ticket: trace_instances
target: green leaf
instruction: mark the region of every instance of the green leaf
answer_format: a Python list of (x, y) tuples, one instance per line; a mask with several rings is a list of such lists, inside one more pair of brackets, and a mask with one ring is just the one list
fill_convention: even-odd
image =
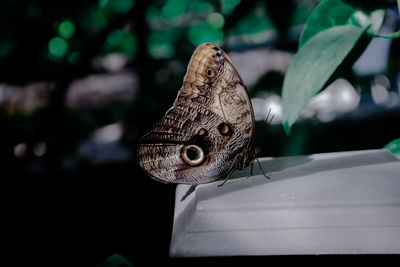
[[(375, 3), (345, 0), (324, 0), (317, 7), (310, 16), (302, 33), (299, 43), (299, 49), (285, 77), (282, 93), (283, 103), (283, 125), (286, 133), (289, 134), (291, 127), (313, 96), (322, 90), (332, 76), (337, 71), (343, 70), (348, 65), (353, 63), (369, 42), (371, 37), (375, 36), (379, 30), (382, 24), (384, 16), (384, 11)], [(342, 63), (346, 58), (346, 64)]]
[(320, 91), (331, 76), (346, 57), (366, 30), (366, 28), (360, 28), (350, 24), (343, 26), (336, 26), (320, 32), (303, 45), (294, 58), (286, 74), (283, 86), (282, 96), (283, 100), (283, 120), (285, 132), (289, 135), (291, 127), (307, 104), (308, 104), (312, 97)]
[[(384, 9), (373, 9), (366, 3), (363, 5), (351, 5), (350, 3), (339, 0), (324, 0), (318, 5), (308, 19), (299, 41), (299, 47), (303, 46), (307, 41), (320, 32), (327, 29), (337, 26), (349, 25), (350, 24), (362, 28), (370, 26), (369, 33), (373, 35), (378, 32), (382, 24), (384, 17)], [(364, 6), (364, 9), (361, 7)]]
[(400, 159), (400, 138), (396, 138), (398, 139), (393, 140), (386, 145), (385, 145), (383, 149), (387, 149), (388, 150), (392, 153), (398, 158)]

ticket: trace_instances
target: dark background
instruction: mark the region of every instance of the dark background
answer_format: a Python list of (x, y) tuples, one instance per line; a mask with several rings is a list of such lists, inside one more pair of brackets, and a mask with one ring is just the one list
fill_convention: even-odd
[[(267, 264), (288, 261), (282, 257), (245, 257), (198, 259), (170, 259), (168, 254), (173, 218), (175, 185), (165, 185), (152, 180), (140, 170), (135, 155), (139, 140), (171, 105), (181, 84), (191, 54), (197, 45), (206, 41), (216, 43), (239, 58), (249, 52), (267, 54), (271, 67), (260, 73), (248, 87), (251, 97), (267, 100), (272, 96), (280, 96), (286, 66), (279, 63), (293, 56), (302, 27), (311, 11), (320, 2), (311, 0), (251, 1), (230, 0), (212, 1), (201, 0), (137, 1), (130, 0), (56, 1), (1, 0), (0, 8), (0, 174), (4, 199), (2, 219), (6, 246), (4, 259), (20, 267), (23, 263), (59, 266), (90, 266), (100, 263), (113, 254), (120, 254), (135, 266), (148, 266), (158, 263), (184, 266), (188, 264), (217, 265), (246, 264), (261, 260)], [(397, 125), (400, 120), (399, 79), (399, 40), (383, 40), (371, 46), (370, 53), (359, 64), (365, 71), (353, 69), (343, 76), (351, 85), (360, 102), (351, 110), (341, 111), (327, 105), (315, 108), (312, 115), (301, 118), (295, 125), (290, 136), (286, 136), (280, 123), (279, 109), (271, 109), (277, 115), (267, 131), (262, 117), (257, 121), (256, 144), (261, 147), (262, 156), (284, 156), (365, 149), (379, 149), (400, 135)], [(385, 1), (387, 15), (384, 28), (389, 32), (398, 29), (399, 17), (395, 1)], [(330, 119), (322, 119), (318, 114), (330, 109)], [(241, 72), (246, 73), (246, 66), (233, 58)], [(383, 62), (375, 62), (374, 54), (383, 55)], [(373, 85), (379, 85), (381, 94), (374, 93)]]

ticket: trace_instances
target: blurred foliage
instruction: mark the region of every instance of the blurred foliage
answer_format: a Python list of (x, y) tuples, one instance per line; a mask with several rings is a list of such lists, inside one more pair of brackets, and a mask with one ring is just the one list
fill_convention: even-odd
[[(286, 1), (291, 7), (290, 15), (294, 15), (296, 25), (283, 21), (278, 17), (270, 18), (270, 14), (283, 6), (268, 2), (231, 0), (211, 1), (198, 0), (194, 1), (180, 0), (139, 2), (131, 0), (67, 1), (57, 3), (50, 1), (2, 1), (0, 12), (0, 83), (23, 86), (40, 81), (48, 81), (54, 83), (55, 89), (46, 96), (47, 104), (23, 121), (33, 125), (27, 133), (16, 118), (10, 118), (4, 113), (2, 120), (15, 135), (4, 134), (5, 156), (9, 158), (14, 146), (20, 143), (28, 143), (28, 147), (37, 142), (48, 142), (46, 155), (56, 154), (59, 159), (65, 156), (64, 151), (69, 151), (94, 129), (102, 125), (119, 121), (123, 118), (127, 123), (127, 140), (135, 140), (156, 120), (160, 113), (167, 109), (180, 85), (189, 56), (197, 45), (205, 41), (233, 47), (239, 47), (264, 44), (273, 41), (277, 34), (277, 29), (288, 32), (290, 27), (301, 25), (314, 5), (313, 1), (301, 1), (305, 4)], [(82, 113), (71, 119), (67, 119), (73, 111), (64, 106), (65, 98), (72, 81), (90, 74), (104, 72), (104, 65), (93, 64), (98, 59), (104, 59), (113, 54), (121, 54), (124, 61), (123, 68), (138, 72), (138, 81), (139, 93), (130, 106), (113, 105), (108, 107), (87, 109)], [(68, 142), (64, 142), (64, 130), (76, 124), (85, 125), (75, 139), (71, 135)], [(123, 116), (114, 117), (107, 115), (122, 108), (123, 112), (116, 112)], [(136, 117), (137, 112), (146, 112), (147, 116)], [(93, 124), (94, 120), (103, 124)]]
[[(72, 151), (97, 128), (110, 123), (124, 121), (124, 142), (133, 152), (138, 140), (171, 104), (181, 83), (190, 56), (196, 46), (203, 42), (214, 42), (229, 51), (243, 51), (254, 48), (267, 46), (291, 53), (296, 50), (296, 45), (305, 22), (309, 19), (300, 40), (301, 45), (322, 31), (345, 25), (368, 27), (373, 24), (374, 34), (379, 27), (376, 16), (372, 19), (373, 3), (349, 2), (369, 9), (365, 12), (356, 7), (349, 8), (346, 1), (325, 1), (310, 15), (319, 2), (312, 0), (257, 1), (223, 0), (171, 0), (165, 1), (157, 0), (147, 1), (121, 0), (63, 1), (56, 3), (52, 1), (1, 1), (0, 17), (0, 83), (25, 88), (30, 84), (43, 81), (49, 82), (54, 89), (45, 91), (39, 108), (28, 114), (21, 114), (18, 102), (1, 110), (1, 125), (7, 125), (8, 131), (2, 134), (3, 156), (12, 161), (14, 146), (23, 143), (28, 145), (27, 154), (31, 152), (36, 143), (45, 142), (47, 150), (44, 157), (50, 159), (51, 164), (71, 156)], [(137, 83), (134, 88), (134, 97), (127, 97), (126, 101), (77, 109), (65, 104), (73, 82), (93, 74), (115, 73), (126, 71), (136, 74)], [(258, 82), (249, 88), (250, 94), (256, 96), (268, 91), (280, 94), (283, 78), (282, 72), (272, 69), (260, 75)], [(297, 75), (293, 80), (292, 92), (288, 93), (298, 102), (290, 107), (304, 106), (311, 96), (317, 92), (323, 83), (300, 103), (296, 95), (305, 95), (298, 87), (298, 77), (307, 77), (302, 73), (308, 70), (301, 59), (298, 69), (292, 71)], [(359, 41), (356, 37), (347, 50), (342, 47), (347, 43), (334, 44), (322, 36), (325, 41), (338, 51), (346, 51), (337, 63), (341, 63), (354, 44)], [(283, 146), (271, 154), (304, 153), (303, 147), (289, 153)], [(29, 102), (29, 89), (19, 89), (25, 102)], [(65, 139), (65, 129), (77, 129), (76, 133)], [(327, 15), (340, 14), (336, 20), (324, 20)], [(317, 60), (306, 53), (305, 57), (311, 62)], [(360, 14), (371, 20), (360, 21)], [(389, 1), (382, 5), (391, 6), (395, 5)], [(300, 148), (303, 141), (294, 141)], [(313, 74), (314, 79), (320, 79), (319, 75)], [(314, 46), (308, 49), (316, 53)], [(308, 80), (305, 87), (311, 84)]]
[[(297, 4), (290, 0), (278, 5), (271, 2), (230, 0), (212, 1), (197, 0), (193, 1), (181, 0), (136, 2), (132, 0), (121, 0), (77, 1), (54, 3), (50, 1), (11, 1), (2, 1), (0, 33), (1, 81), (20, 84), (43, 79), (53, 79), (59, 76), (61, 71), (70, 68), (82, 68), (78, 74), (84, 75), (93, 71), (87, 61), (94, 56), (120, 52), (134, 56), (143, 42), (147, 44), (143, 52), (155, 59), (169, 59), (175, 56), (177, 51), (183, 50), (186, 56), (196, 46), (204, 41), (222, 44), (226, 41), (236, 43), (238, 37), (241, 42), (257, 44), (272, 40), (277, 28), (287, 32), (293, 24), (288, 24), (292, 19), (282, 21), (282, 16), (270, 18), (269, 14), (274, 13), (285, 4), (289, 4), (291, 11), (286, 16), (294, 15), (295, 25), (301, 25), (314, 5), (312, 1), (303, 1), (307, 5)], [(15, 62), (24, 62), (24, 64), (15, 64)], [(238, 12), (241, 19), (237, 21)], [(271, 34), (264, 34), (267, 30)], [(141, 38), (140, 45), (137, 39)], [(26, 74), (21, 77), (21, 72)]]

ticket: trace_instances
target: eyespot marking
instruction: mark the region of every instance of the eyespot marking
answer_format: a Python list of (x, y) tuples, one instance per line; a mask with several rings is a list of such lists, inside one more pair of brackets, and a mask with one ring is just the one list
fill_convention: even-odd
[(214, 77), (215, 76), (215, 72), (210, 68), (209, 67), (206, 71), (206, 75), (210, 78)]
[(200, 164), (204, 161), (204, 152), (202, 148), (196, 145), (190, 144), (192, 145), (186, 145), (182, 148), (181, 153), (181, 157), (183, 161), (192, 166), (196, 166)]
[(208, 133), (206, 129), (202, 128), (198, 131), (198, 135), (200, 136), (204, 136), (208, 135)]
[(230, 136), (233, 132), (231, 126), (227, 123), (224, 122), (220, 124), (217, 127), (217, 128), (219, 132), (222, 136)]

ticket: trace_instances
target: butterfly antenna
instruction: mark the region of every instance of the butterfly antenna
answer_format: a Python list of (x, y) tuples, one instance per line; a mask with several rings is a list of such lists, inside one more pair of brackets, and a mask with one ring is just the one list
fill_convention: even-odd
[(275, 115), (276, 114), (272, 114), (271, 118), (269, 120), (269, 117), (271, 113), (271, 109), (270, 107), (266, 118), (264, 124), (265, 122), (265, 126), (266, 128), (264, 129), (268, 129), (270, 126)]

